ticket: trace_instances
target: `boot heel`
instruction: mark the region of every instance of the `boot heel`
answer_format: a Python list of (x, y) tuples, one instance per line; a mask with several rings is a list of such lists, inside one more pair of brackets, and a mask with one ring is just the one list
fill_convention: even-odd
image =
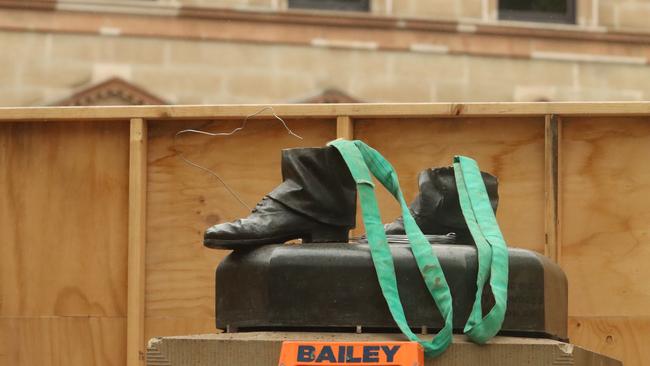
[(332, 242), (347, 243), (349, 239), (349, 228), (331, 227), (320, 229), (312, 230), (310, 234), (303, 236), (303, 243), (325, 243)]

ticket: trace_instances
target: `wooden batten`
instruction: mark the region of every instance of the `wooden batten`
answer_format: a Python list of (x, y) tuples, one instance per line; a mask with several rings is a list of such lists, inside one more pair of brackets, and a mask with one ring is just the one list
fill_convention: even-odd
[(352, 120), (349, 116), (337, 116), (337, 138), (340, 138), (350, 140), (354, 139), (354, 124)]
[(145, 343), (144, 335), (145, 315), (145, 254), (146, 240), (145, 236), (146, 228), (146, 183), (147, 161), (147, 122), (140, 118), (130, 119), (129, 187), (128, 267), (127, 330), (127, 366), (139, 366), (144, 365)]
[(560, 251), (561, 246), (559, 242), (560, 234), (559, 230), (560, 226), (559, 213), (560, 215), (559, 198), (559, 176), (561, 125), (560, 118), (556, 115), (547, 115), (545, 118), (545, 152), (544, 156), (545, 166), (545, 228), (545, 255), (557, 263), (560, 261)]

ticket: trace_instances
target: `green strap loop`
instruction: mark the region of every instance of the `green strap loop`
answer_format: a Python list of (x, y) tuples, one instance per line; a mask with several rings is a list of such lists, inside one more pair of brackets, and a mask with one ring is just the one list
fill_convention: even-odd
[[(455, 156), (454, 161), (454, 170), (461, 207), (465, 220), (477, 246), (478, 260), (477, 291), (474, 303), (464, 331), (472, 341), (481, 344), (486, 342), (500, 331), (504, 319), (507, 303), (508, 273), (509, 268), (507, 246), (500, 230), (476, 161), (462, 156)], [(484, 318), (483, 316), (481, 304), (483, 289), (489, 272), (490, 278), (490, 283), (495, 302), (493, 307)]]
[[(393, 318), (400, 329), (410, 340), (418, 342), (423, 346), (428, 357), (435, 357), (444, 352), (452, 340), (452, 300), (448, 285), (432, 246), (428, 242), (412, 217), (399, 186), (398, 178), (392, 166), (377, 151), (360, 141), (336, 140), (327, 144), (339, 149), (357, 185), (371, 254), (381, 289)], [(457, 155), (454, 159), (454, 170), (462, 212), (477, 246), (478, 268), (476, 297), (464, 331), (472, 341), (483, 344), (499, 332), (505, 316), (508, 281), (508, 251), (491, 206), (479, 168), (473, 159)], [(445, 325), (430, 343), (422, 340), (413, 333), (408, 325), (400, 299), (392, 256), (381, 220), (372, 180), (371, 172), (390, 192), (400, 204), (406, 232), (418, 267), (428, 289), (445, 321)], [(495, 304), (484, 318), (481, 303), (483, 289), (489, 275)]]
[[(377, 151), (360, 141), (336, 140), (328, 144), (338, 149), (345, 161), (357, 185), (371, 254), (381, 289), (391, 314), (400, 330), (412, 341), (418, 342), (423, 346), (428, 357), (436, 357), (445, 351), (452, 339), (452, 301), (449, 288), (439, 262), (431, 246), (412, 217), (399, 186), (397, 175), (392, 167)], [(418, 267), (428, 289), (445, 321), (444, 326), (431, 342), (423, 341), (414, 334), (408, 325), (399, 296), (393, 260), (381, 219), (370, 172), (385, 186), (400, 204), (407, 234)]]

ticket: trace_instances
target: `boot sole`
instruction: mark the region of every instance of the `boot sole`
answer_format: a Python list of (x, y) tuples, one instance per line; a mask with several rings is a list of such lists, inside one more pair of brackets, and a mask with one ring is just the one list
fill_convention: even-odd
[(282, 237), (277, 237), (258, 239), (241, 239), (233, 240), (211, 239), (204, 239), (204, 246), (213, 249), (229, 249), (233, 250), (251, 248), (271, 244), (280, 244), (286, 242), (286, 241), (300, 238), (300, 236), (280, 236)]
[(212, 239), (208, 238), (204, 239), (204, 246), (213, 249), (229, 249), (234, 250), (252, 248), (264, 245), (275, 244), (282, 244), (289, 240), (302, 239), (303, 243), (333, 243), (331, 242), (347, 243), (349, 238), (349, 228), (342, 230), (337, 230), (315, 231), (310, 233), (302, 234), (288, 235), (268, 238), (254, 239), (240, 239), (234, 240)]

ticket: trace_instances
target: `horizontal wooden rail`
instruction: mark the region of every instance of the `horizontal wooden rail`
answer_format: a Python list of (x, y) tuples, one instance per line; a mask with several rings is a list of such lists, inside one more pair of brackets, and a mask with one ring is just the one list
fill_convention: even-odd
[[(355, 119), (364, 118), (384, 118), (407, 117), (425, 118), (430, 117), (478, 117), (501, 116), (545, 116), (551, 114), (561, 116), (610, 116), (614, 115), (637, 116), (650, 116), (650, 102), (590, 102), (582, 103), (561, 103), (424, 103), (408, 104), (404, 103), (392, 104), (283, 104), (273, 105), (274, 113), (287, 118), (331, 118), (335, 119), (339, 116), (347, 116)], [(133, 118), (143, 118), (151, 120), (182, 120), (243, 118), (257, 112), (270, 105), (211, 105), (209, 106), (120, 106), (98, 107), (48, 107), (0, 108), (0, 122), (32, 121), (129, 120)], [(255, 118), (265, 118), (271, 116), (271, 111), (264, 111)]]

